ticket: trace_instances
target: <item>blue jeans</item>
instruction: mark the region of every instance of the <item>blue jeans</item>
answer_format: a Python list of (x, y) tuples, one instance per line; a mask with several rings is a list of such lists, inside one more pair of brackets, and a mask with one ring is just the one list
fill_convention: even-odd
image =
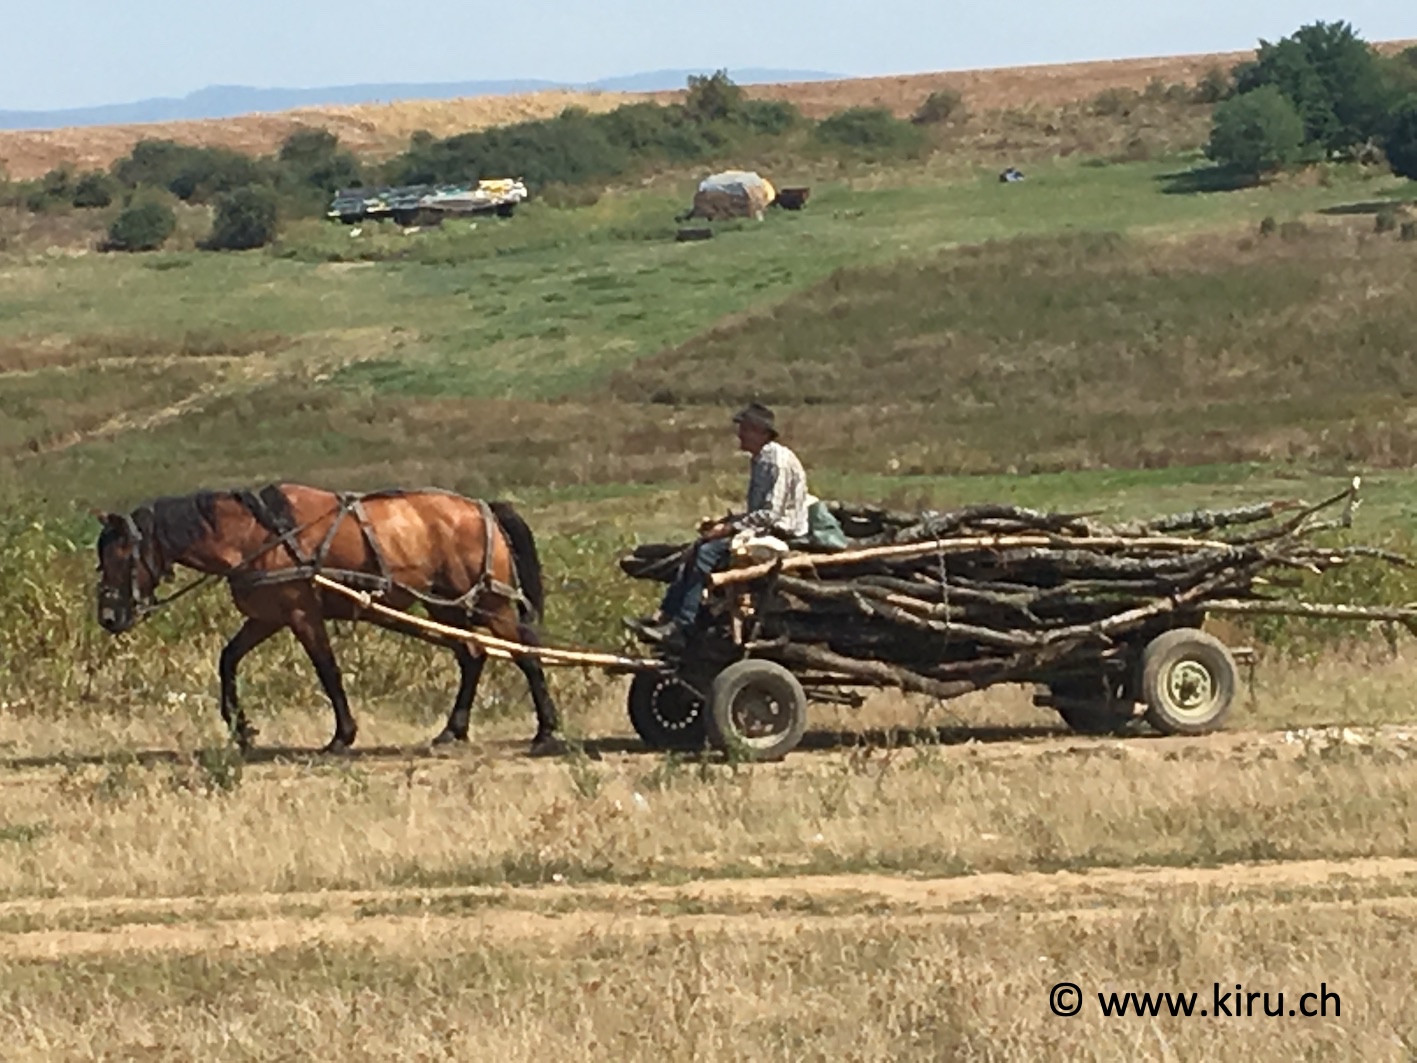
[(731, 540), (724, 538), (709, 541), (699, 545), (693, 558), (686, 563), (664, 596), (660, 609), (666, 617), (685, 629), (691, 627), (697, 617), (708, 574), (724, 567), (729, 556)]

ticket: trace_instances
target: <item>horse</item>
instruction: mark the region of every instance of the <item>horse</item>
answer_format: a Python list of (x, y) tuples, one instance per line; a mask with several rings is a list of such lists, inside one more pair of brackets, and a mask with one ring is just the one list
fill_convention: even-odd
[[(323, 751), (342, 754), (354, 744), (357, 732), (326, 627), (326, 620), (362, 621), (401, 631), (397, 619), (362, 612), (358, 602), (316, 586), (310, 578), (318, 573), (352, 588), (377, 592), (381, 603), (402, 612), (421, 601), (432, 618), (446, 625), (483, 627), (496, 637), (534, 648), (541, 644), (534, 624), (545, 610), (542, 571), (533, 533), (509, 502), (476, 500), (436, 488), (352, 494), (295, 483), (273, 483), (259, 490), (208, 490), (153, 499), (126, 513), (95, 512), (99, 520), (97, 610), (100, 626), (116, 637), (197, 584), (159, 601), (156, 589), (181, 566), (203, 574), (197, 583), (224, 578), (244, 622), (219, 654), (220, 712), (229, 732), (243, 750), (250, 750), (258, 731), (247, 722), (237, 697), (236, 670), (246, 654), (287, 627), (308, 654), (334, 712), (335, 733)], [(487, 655), (461, 640), (434, 637), (427, 640), (451, 649), (460, 669), (460, 684), (444, 728), (431, 741), (436, 745), (467, 741), (471, 708)], [(546, 755), (560, 750), (559, 718), (538, 658), (518, 653), (513, 658), (528, 682), (537, 720), (531, 755)]]

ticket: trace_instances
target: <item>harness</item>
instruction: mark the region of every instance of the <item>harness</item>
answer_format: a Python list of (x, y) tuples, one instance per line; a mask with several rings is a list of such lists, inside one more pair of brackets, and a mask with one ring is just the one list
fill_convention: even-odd
[[(137, 560), (141, 558), (144, 536), (130, 513), (121, 515), (134, 550), (130, 568), (130, 595), (138, 619), (219, 578), (225, 578), (234, 591), (309, 580), (318, 574), (352, 588), (380, 596), (395, 588), (430, 606), (458, 609), (470, 618), (479, 614), (478, 603), (484, 594), (494, 594), (532, 610), (532, 603), (523, 594), (513, 565), (513, 585), (497, 580), (491, 573), (496, 517), (485, 500), (476, 500), (485, 526), (485, 547), (481, 574), (468, 591), (453, 600), (432, 595), (398, 582), (390, 574), (388, 564), (363, 503), (369, 499), (402, 495), (402, 490), (367, 493), (338, 492), (334, 519), (312, 555), (300, 544), (300, 536), (328, 516), (328, 512), (297, 526), (284, 517), (286, 503), (278, 487), (272, 483), (255, 495), (238, 495), (254, 519), (274, 535), (225, 574), (208, 573), (165, 598), (143, 601), (138, 588)], [(344, 520), (352, 515), (377, 565), (378, 574), (326, 566), (326, 560), (335, 537)], [(264, 572), (246, 570), (250, 563), (283, 545), (295, 563), (290, 567)], [(143, 559), (157, 582), (169, 574), (170, 565), (160, 572), (154, 562)], [(423, 492), (462, 497), (450, 491), (429, 488)]]

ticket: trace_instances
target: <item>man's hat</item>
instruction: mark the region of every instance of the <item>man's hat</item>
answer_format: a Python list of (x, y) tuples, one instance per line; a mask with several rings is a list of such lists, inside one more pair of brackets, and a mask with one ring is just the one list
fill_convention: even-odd
[(765, 430), (775, 437), (778, 435), (773, 411), (760, 403), (753, 402), (749, 404), (734, 415), (733, 420), (735, 424), (744, 423), (751, 424)]

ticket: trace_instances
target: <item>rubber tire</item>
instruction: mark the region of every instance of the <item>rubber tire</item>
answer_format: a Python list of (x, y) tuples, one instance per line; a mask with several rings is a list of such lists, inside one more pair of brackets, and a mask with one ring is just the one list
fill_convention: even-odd
[[(636, 732), (648, 747), (658, 750), (698, 750), (705, 747), (707, 736), (707, 706), (693, 694), (690, 688), (675, 681), (674, 677), (656, 672), (641, 672), (636, 674), (631, 682), (627, 698), (627, 707), (630, 721)], [(665, 713), (660, 703), (665, 684), (673, 684), (673, 689), (687, 700), (698, 700), (697, 711), (676, 724)]]
[[(1232, 706), (1239, 683), (1238, 670), (1234, 657), (1224, 643), (1209, 633), (1193, 628), (1179, 628), (1164, 632), (1151, 641), (1144, 650), (1141, 661), (1140, 695), (1145, 705), (1145, 719), (1157, 730), (1166, 735), (1202, 735), (1220, 729)], [(1199, 665), (1208, 673), (1213, 695), (1205, 712), (1198, 715), (1175, 704), (1171, 696), (1168, 680), (1172, 669), (1184, 662)]]
[[(735, 749), (752, 761), (781, 760), (800, 743), (806, 728), (808, 699), (799, 681), (788, 669), (772, 661), (749, 659), (730, 664), (713, 681), (707, 722), (710, 740), (720, 749)], [(787, 727), (769, 738), (749, 738), (740, 734), (733, 720), (733, 708), (742, 695), (754, 689), (771, 698), (787, 711)]]
[(1123, 731), (1133, 718), (1114, 713), (1108, 713), (1104, 707), (1078, 703), (1070, 703), (1062, 705), (1055, 704), (1054, 709), (1069, 729), (1075, 733), (1085, 735), (1112, 735)]
[(1136, 717), (1126, 709), (1131, 706), (1114, 705), (1110, 711), (1104, 692), (1095, 689), (1101, 682), (1100, 678), (1097, 683), (1082, 684), (1073, 682), (1050, 688), (1052, 706), (1062, 720), (1074, 733), (1086, 735), (1114, 735), (1126, 730)]

